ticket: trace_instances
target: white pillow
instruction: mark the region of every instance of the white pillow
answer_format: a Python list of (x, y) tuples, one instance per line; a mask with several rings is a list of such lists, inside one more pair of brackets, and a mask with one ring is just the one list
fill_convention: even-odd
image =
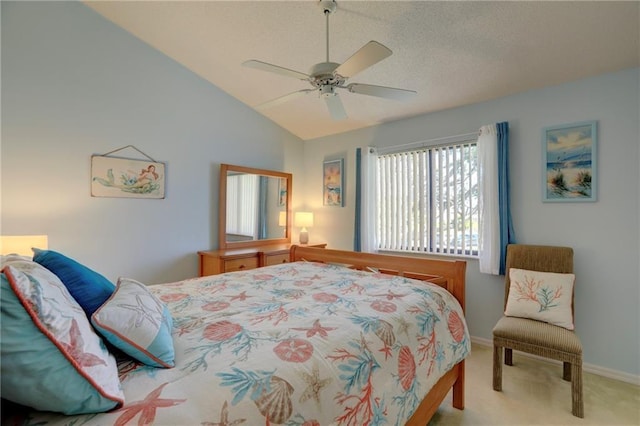
[(0, 255), (0, 268), (4, 268), (4, 266), (12, 262), (20, 261), (31, 262), (33, 258), (16, 254), (8, 254), (6, 255)]
[(571, 309), (573, 288), (575, 278), (575, 274), (567, 274), (533, 271), (511, 268), (509, 272), (510, 284), (509, 294), (504, 315), (533, 319), (556, 325), (570, 330), (574, 330), (573, 318)]
[(116, 290), (106, 302), (94, 312), (91, 318), (91, 322), (97, 331), (112, 344), (130, 356), (147, 365), (165, 368), (170, 368), (174, 366), (174, 347), (172, 337), (172, 317), (167, 307), (143, 284), (132, 279), (124, 278), (119, 278)]

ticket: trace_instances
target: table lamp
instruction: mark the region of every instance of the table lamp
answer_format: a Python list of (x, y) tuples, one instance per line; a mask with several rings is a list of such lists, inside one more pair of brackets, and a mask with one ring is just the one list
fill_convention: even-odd
[(313, 227), (313, 213), (309, 212), (296, 212), (294, 218), (295, 226), (302, 228), (299, 235), (299, 240), (300, 244), (307, 244), (309, 240), (308, 234), (307, 227)]

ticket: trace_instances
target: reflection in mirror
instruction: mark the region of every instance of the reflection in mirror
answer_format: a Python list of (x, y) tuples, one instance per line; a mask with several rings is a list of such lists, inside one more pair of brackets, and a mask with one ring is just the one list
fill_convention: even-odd
[(292, 180), (291, 174), (286, 173), (228, 165), (222, 164), (221, 168), (220, 185), (220, 222), (219, 226), (220, 238), (220, 248), (237, 247), (247, 247), (268, 242), (290, 242), (290, 218), (288, 212)]
[(278, 200), (278, 185), (280, 178), (244, 173), (229, 173), (227, 177), (227, 216), (226, 221), (227, 241), (238, 241), (259, 240), (283, 237), (283, 231), (280, 227), (280, 212), (285, 213), (285, 226), (286, 224), (286, 215), (284, 203), (280, 206)]

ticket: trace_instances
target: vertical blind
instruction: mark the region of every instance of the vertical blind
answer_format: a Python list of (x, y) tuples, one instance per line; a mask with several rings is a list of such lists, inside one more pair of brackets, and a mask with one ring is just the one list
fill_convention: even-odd
[(259, 194), (259, 176), (250, 174), (239, 174), (227, 176), (227, 198), (226, 229), (229, 234), (235, 234), (241, 236), (250, 236), (255, 239), (258, 235), (259, 226), (258, 222)]
[(478, 177), (477, 156), (475, 139), (436, 147), (426, 147), (410, 151), (378, 155), (376, 188), (377, 208), (376, 228), (378, 245), (380, 250), (419, 252), (434, 252), (458, 254), (477, 255), (478, 245)]

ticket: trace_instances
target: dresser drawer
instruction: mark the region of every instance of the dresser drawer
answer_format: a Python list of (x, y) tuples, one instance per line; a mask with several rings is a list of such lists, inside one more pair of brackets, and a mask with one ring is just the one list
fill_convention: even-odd
[(288, 263), (290, 259), (290, 254), (288, 253), (283, 253), (281, 254), (266, 254), (264, 257), (264, 262), (265, 266), (280, 264), (284, 263)]
[[(199, 270), (200, 276), (216, 275), (227, 272), (248, 270), (264, 266), (286, 263), (290, 262), (290, 249), (292, 244), (288, 243), (284, 244), (268, 244), (236, 249), (229, 249), (205, 251), (199, 251), (198, 253), (200, 260)], [(324, 248), (328, 244), (324, 243), (312, 243), (307, 246)]]
[(258, 257), (257, 256), (253, 257), (249, 257), (230, 259), (225, 259), (223, 262), (223, 272), (229, 272), (243, 270), (247, 270), (257, 268), (259, 265)]

